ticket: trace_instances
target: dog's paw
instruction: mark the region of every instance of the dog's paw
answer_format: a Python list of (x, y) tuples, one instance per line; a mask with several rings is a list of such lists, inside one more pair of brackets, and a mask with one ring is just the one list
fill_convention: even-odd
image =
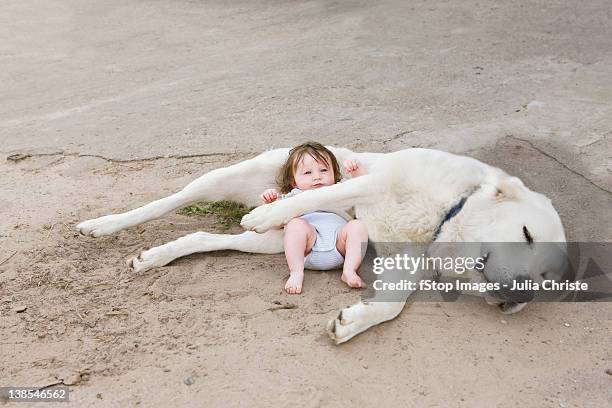
[(287, 212), (285, 206), (279, 205), (282, 203), (273, 203), (271, 204), (263, 205), (254, 209), (248, 214), (244, 215), (241, 221), (241, 226), (245, 229), (255, 231), (259, 233), (263, 233), (275, 227), (279, 227), (283, 225), (291, 219), (292, 215)]
[(122, 229), (123, 227), (121, 220), (120, 215), (110, 215), (82, 222), (76, 226), (76, 230), (84, 236), (99, 237), (109, 235)]
[(145, 272), (156, 267), (165, 265), (165, 263), (158, 257), (152, 254), (152, 250), (142, 251), (138, 256), (130, 258), (126, 262), (127, 266), (135, 273), (140, 273)]
[(358, 334), (365, 330), (359, 318), (359, 311), (363, 305), (361, 302), (357, 304), (341, 310), (336, 318), (329, 320), (326, 326), (326, 329), (329, 336), (336, 344), (340, 344), (349, 340)]

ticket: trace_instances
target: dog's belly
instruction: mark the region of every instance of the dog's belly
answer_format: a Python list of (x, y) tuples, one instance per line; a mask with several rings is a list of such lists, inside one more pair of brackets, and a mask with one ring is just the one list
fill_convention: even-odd
[(356, 216), (366, 224), (370, 239), (377, 242), (426, 242), (430, 241), (444, 215), (444, 204), (433, 198), (422, 193), (416, 194), (407, 192), (403, 194), (396, 194), (383, 198), (376, 204), (356, 207)]

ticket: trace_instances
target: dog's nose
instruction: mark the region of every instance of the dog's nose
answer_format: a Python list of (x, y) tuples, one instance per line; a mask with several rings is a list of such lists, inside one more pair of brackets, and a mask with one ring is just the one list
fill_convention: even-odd
[(535, 294), (534, 283), (529, 276), (522, 275), (517, 277), (512, 281), (502, 283), (499, 290), (495, 291), (494, 295), (507, 302), (520, 303), (525, 303), (533, 300)]

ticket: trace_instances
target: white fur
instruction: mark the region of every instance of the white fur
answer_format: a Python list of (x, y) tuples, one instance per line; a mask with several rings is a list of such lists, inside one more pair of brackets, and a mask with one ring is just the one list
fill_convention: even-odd
[[(524, 242), (523, 226), (527, 226), (536, 241), (565, 243), (565, 236), (559, 216), (547, 198), (526, 188), (519, 179), (509, 176), (499, 169), (470, 158), (428, 149), (409, 149), (387, 154), (355, 153), (347, 149), (330, 147), (340, 162), (349, 158), (358, 160), (365, 170), (366, 175), (331, 186), (304, 192), (298, 196), (258, 207), (244, 217), (241, 224), (249, 231), (238, 235), (223, 235), (198, 232), (144, 252), (129, 261), (134, 270), (140, 272), (166, 264), (179, 257), (193, 253), (227, 249), (257, 253), (279, 253), (283, 251), (281, 226), (293, 217), (322, 208), (354, 206), (358, 218), (365, 222), (372, 242), (430, 242), (444, 215), (461, 197), (473, 192), (458, 215), (443, 225), (436, 242)], [(260, 205), (259, 196), (265, 189), (274, 187), (276, 173), (287, 157), (289, 149), (275, 149), (235, 165), (211, 171), (192, 182), (179, 192), (130, 211), (82, 222), (76, 226), (83, 235), (98, 237), (157, 218), (195, 201), (233, 200), (252, 206)], [(341, 343), (377, 324), (395, 318), (403, 308), (404, 302), (387, 303), (373, 302), (366, 304), (361, 302), (341, 311), (337, 318), (328, 322), (328, 333), (337, 343)], [(506, 310), (520, 310), (523, 305), (519, 305)]]

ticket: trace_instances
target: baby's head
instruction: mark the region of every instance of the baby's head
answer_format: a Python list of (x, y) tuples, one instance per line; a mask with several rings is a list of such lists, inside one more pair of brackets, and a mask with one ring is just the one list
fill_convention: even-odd
[(341, 175), (339, 165), (337, 160), (333, 153), (319, 143), (310, 141), (295, 147), (289, 153), (289, 157), (280, 170), (277, 181), (280, 187), (281, 192), (285, 194), (297, 187), (301, 190), (308, 190), (330, 185), (334, 184), (340, 181)]

